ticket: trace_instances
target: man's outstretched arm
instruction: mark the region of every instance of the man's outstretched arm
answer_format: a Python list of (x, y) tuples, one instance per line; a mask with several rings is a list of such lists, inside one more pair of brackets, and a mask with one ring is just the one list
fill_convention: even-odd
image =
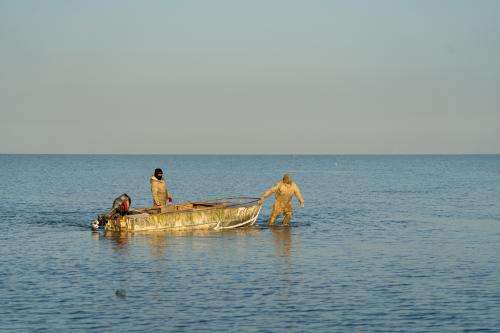
[(267, 198), (272, 194), (276, 192), (278, 185), (279, 184), (275, 184), (274, 186), (270, 188), (262, 194), (262, 195), (258, 203), (261, 205), (262, 205)]

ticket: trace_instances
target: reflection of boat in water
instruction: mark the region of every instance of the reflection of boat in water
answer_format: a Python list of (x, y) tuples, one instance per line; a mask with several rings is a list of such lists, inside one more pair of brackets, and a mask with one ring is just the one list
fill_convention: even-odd
[(148, 231), (138, 232), (133, 232), (121, 231), (123, 232), (109, 231), (91, 233), (96, 241), (107, 240), (112, 246), (113, 250), (125, 253), (130, 249), (134, 248), (149, 249), (151, 255), (157, 257), (162, 257), (168, 252), (172, 255), (185, 255), (183, 250), (177, 251), (180, 248), (188, 248), (194, 251), (201, 251), (205, 253), (216, 253), (223, 242), (229, 247), (229, 243), (240, 249), (255, 245), (255, 241), (261, 237), (261, 229), (256, 223), (252, 226), (240, 228), (227, 229), (216, 232), (209, 229), (183, 229), (179, 230), (173, 229), (166, 229), (153, 232)]
[(245, 197), (229, 198), (169, 205), (163, 208), (145, 208), (129, 209), (131, 202), (129, 195), (124, 194), (114, 201), (113, 207), (108, 213), (100, 215), (97, 221), (92, 222), (93, 230), (102, 227), (108, 231), (130, 231), (175, 230), (188, 230), (205, 229), (218, 230), (229, 229), (252, 225), (256, 222), (261, 207), (258, 203), (259, 198)]

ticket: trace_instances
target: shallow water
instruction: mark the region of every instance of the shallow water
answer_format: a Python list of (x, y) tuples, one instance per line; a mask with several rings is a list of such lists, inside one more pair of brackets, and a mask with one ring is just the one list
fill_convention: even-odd
[[(500, 330), (500, 156), (111, 156), (0, 155), (0, 209), (3, 231), (0, 235), (0, 331), (63, 331), (70, 329), (89, 331), (265, 331), (269, 332), (398, 331), (406, 332)], [(115, 234), (93, 233), (88, 230), (88, 222), (110, 206), (114, 197), (124, 192), (132, 196), (133, 205), (150, 205), (148, 178), (153, 168), (163, 167), (175, 201), (239, 195), (259, 195), (287, 170), (301, 187), (306, 203), (305, 209), (296, 208), (291, 227), (266, 228), (271, 200), (267, 202), (256, 227), (222, 232)]]

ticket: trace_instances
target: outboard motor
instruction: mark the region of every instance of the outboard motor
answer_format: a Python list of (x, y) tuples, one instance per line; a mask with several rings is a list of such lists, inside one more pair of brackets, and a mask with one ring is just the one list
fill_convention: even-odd
[(99, 215), (97, 219), (91, 222), (91, 226), (92, 230), (96, 231), (99, 227), (103, 227), (107, 223), (108, 219), (120, 216), (128, 215), (127, 214), (129, 211), (131, 204), (131, 198), (125, 193), (117, 197), (113, 202), (112, 207), (107, 213)]
[(113, 201), (112, 209), (108, 212), (108, 215), (117, 214), (121, 216), (126, 215), (128, 212), (131, 205), (131, 199), (128, 195), (124, 193), (118, 197)]

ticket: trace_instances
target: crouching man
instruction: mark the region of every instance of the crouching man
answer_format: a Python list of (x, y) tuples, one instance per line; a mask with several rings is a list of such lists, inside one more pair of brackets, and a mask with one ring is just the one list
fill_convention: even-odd
[(265, 192), (264, 192), (259, 201), (259, 204), (262, 205), (268, 196), (274, 193), (275, 195), (275, 201), (272, 207), (272, 211), (269, 220), (269, 225), (273, 225), (278, 215), (283, 214), (284, 216), (282, 224), (285, 225), (289, 225), (291, 219), (293, 214), (292, 202), (292, 197), (295, 196), (299, 202), (301, 207), (304, 207), (304, 200), (301, 194), (299, 187), (294, 183), (289, 175), (285, 174), (281, 180)]

